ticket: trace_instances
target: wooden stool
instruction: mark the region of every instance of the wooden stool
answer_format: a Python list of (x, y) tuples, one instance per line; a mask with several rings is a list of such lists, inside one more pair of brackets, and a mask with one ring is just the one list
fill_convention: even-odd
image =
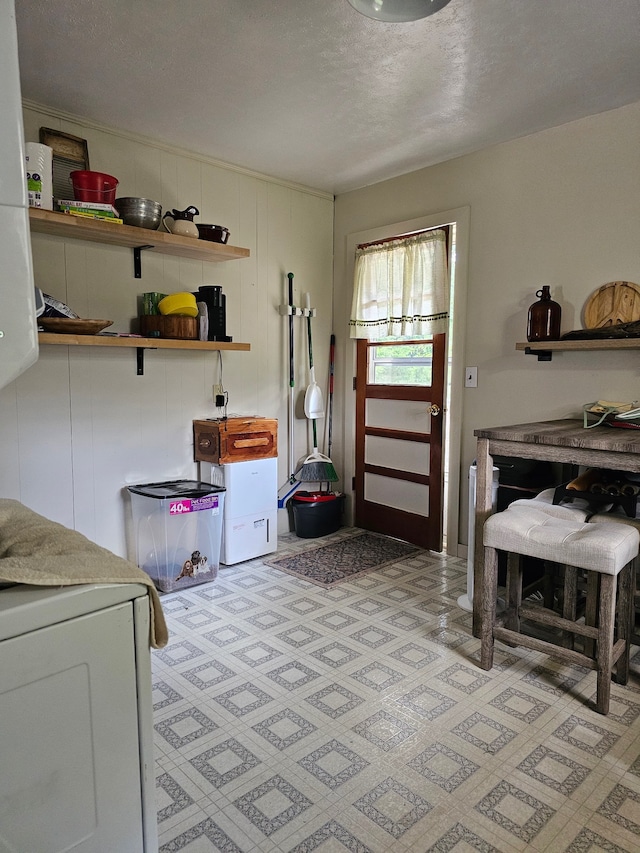
[[(629, 518), (624, 511), (615, 508), (608, 512), (600, 512), (589, 517), (589, 523), (616, 523), (625, 524), (633, 527), (640, 532), (640, 518)], [(637, 572), (634, 600), (634, 606), (635, 616), (630, 641), (632, 645), (640, 645), (640, 590), (637, 585), (640, 583), (640, 577)]]
[[(485, 555), (482, 594), (481, 631), (481, 668), (488, 670), (493, 666), (494, 639), (498, 639), (511, 645), (542, 651), (570, 664), (597, 669), (596, 711), (606, 715), (609, 711), (611, 678), (615, 664), (617, 682), (625, 685), (628, 679), (630, 638), (633, 613), (633, 591), (635, 587), (635, 560), (638, 554), (640, 535), (634, 527), (612, 523), (590, 524), (569, 517), (559, 517), (555, 512), (559, 507), (532, 506), (533, 501), (523, 501), (489, 517), (484, 526)], [(522, 571), (519, 557), (523, 555), (561, 564), (573, 570), (582, 569), (587, 573), (589, 624), (569, 618), (571, 603), (566, 601), (562, 616), (547, 607), (522, 602)], [(563, 632), (563, 643), (567, 632), (585, 638), (584, 652), (522, 633), (521, 618)], [(497, 580), (497, 549), (508, 552), (508, 598), (506, 610), (496, 618)], [(617, 632), (616, 637), (616, 609), (618, 609)]]

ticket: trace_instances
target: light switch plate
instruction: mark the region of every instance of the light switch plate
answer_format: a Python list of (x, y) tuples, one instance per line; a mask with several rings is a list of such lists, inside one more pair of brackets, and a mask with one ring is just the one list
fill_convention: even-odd
[(471, 367), (466, 367), (465, 372), (465, 388), (477, 388), (477, 367), (473, 366)]

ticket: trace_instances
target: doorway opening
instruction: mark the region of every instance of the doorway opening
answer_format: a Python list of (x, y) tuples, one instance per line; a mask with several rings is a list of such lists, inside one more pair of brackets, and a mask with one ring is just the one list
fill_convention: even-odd
[[(466, 556), (466, 546), (460, 543), (460, 512), (468, 490), (465, 482), (464, 495), (461, 495), (462, 469), (462, 432), (464, 391), (465, 337), (470, 219), (472, 210), (467, 206), (432, 213), (413, 219), (392, 223), (349, 233), (345, 241), (344, 270), (344, 288), (336, 292), (336, 303), (339, 307), (338, 321), (345, 329), (349, 322), (353, 288), (357, 247), (362, 244), (382, 240), (393, 235), (414, 233), (450, 223), (453, 229), (449, 250), (449, 273), (451, 280), (451, 304), (445, 370), (445, 399), (443, 481), (443, 547), (450, 556)], [(342, 350), (344, 354), (343, 365), (336, 377), (343, 388), (343, 428), (342, 457), (345, 484), (350, 483), (355, 492), (355, 438), (356, 404), (355, 380), (357, 369), (357, 348), (355, 340), (343, 339)], [(346, 508), (348, 523), (354, 522), (355, 496), (352, 492)]]
[[(464, 316), (466, 249), (468, 238), (468, 209), (460, 209), (411, 223), (424, 226), (404, 230), (405, 223), (366, 233), (371, 241), (391, 240), (424, 230), (447, 227), (450, 296), (448, 332), (442, 336), (410, 338), (393, 338), (374, 342), (356, 341), (356, 398), (354, 408), (354, 520), (357, 525), (384, 532), (418, 543), (415, 533), (419, 532), (421, 547), (457, 555), (459, 506), (461, 397), (452, 378), (462, 370), (462, 338), (456, 332)], [(432, 375), (435, 339), (441, 338), (437, 345), (442, 364), (442, 383)], [(353, 250), (367, 241), (351, 234)], [(459, 266), (459, 250), (462, 242), (465, 262)], [(432, 444), (440, 445), (433, 455)], [(441, 410), (434, 416), (432, 406)], [(434, 507), (440, 519), (433, 518)]]

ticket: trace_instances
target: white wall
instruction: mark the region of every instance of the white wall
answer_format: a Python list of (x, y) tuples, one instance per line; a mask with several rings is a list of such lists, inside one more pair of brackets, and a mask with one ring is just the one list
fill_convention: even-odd
[[(582, 403), (598, 398), (640, 398), (638, 356), (634, 353), (562, 353), (546, 364), (515, 350), (515, 343), (525, 339), (527, 309), (544, 283), (563, 307), (562, 331), (581, 327), (581, 308), (594, 289), (611, 280), (640, 281), (640, 103), (492, 148), (338, 197), (335, 204), (334, 329), (337, 338), (334, 458), (348, 485), (353, 472), (353, 348), (346, 329), (352, 293), (345, 248), (350, 234), (469, 206), (470, 216), (467, 315), (463, 323), (464, 363), (478, 366), (479, 388), (465, 390), (461, 373), (453, 381), (463, 404), (459, 541), (466, 542), (466, 473), (474, 455), (476, 427), (578, 415)], [(308, 289), (319, 314), (314, 326), (315, 362), (321, 383), (325, 388), (331, 320), (332, 198), (133, 137), (29, 106), (24, 114), (26, 139), (36, 142), (41, 124), (88, 138), (91, 166), (120, 177), (119, 194), (152, 197), (168, 208), (197, 204), (201, 220), (229, 226), (232, 244), (250, 248), (251, 259), (214, 265), (143, 253), (143, 279), (135, 280), (130, 250), (34, 235), (35, 279), (44, 290), (70, 304), (81, 316), (113, 318), (115, 330), (126, 331), (137, 312), (137, 296), (145, 290), (174, 291), (221, 283), (227, 296), (229, 335), (252, 344), (252, 352), (224, 354), (224, 382), (230, 394), (230, 412), (278, 417), (280, 425), (280, 481), (286, 480), (287, 366), (286, 321), (277, 314), (277, 305), (285, 299), (286, 272), (295, 272), (296, 300)], [(46, 516), (76, 529), (119, 554), (126, 554), (124, 484), (193, 475), (191, 420), (214, 415), (210, 386), (219, 379), (215, 353), (146, 352), (144, 377), (135, 375), (135, 351), (44, 346), (38, 363), (0, 394), (0, 496), (16, 498)], [(298, 326), (296, 386), (301, 394), (306, 382), (305, 328)], [(308, 448), (307, 422), (297, 417), (295, 458)]]
[[(227, 299), (227, 332), (236, 341), (250, 342), (252, 351), (223, 353), (223, 382), (229, 393), (229, 414), (273, 416), (279, 420), (279, 480), (284, 483), (288, 474), (287, 416), (288, 384), (287, 326), (277, 307), (286, 300), (286, 273), (293, 272), (297, 305), (307, 290), (318, 315), (314, 323), (314, 359), (318, 381), (326, 385), (332, 302), (332, 197), (224, 166), (191, 153), (159, 146), (151, 141), (88, 124), (29, 105), (24, 112), (26, 141), (37, 141), (40, 126), (55, 128), (87, 139), (91, 167), (119, 177), (118, 195), (139, 196), (160, 200), (165, 210), (194, 204), (201, 210), (199, 220), (228, 226), (231, 244), (251, 249), (250, 259), (213, 264), (142, 252), (142, 279), (134, 279), (132, 250), (34, 234), (32, 239), (36, 283), (46, 292), (70, 305), (82, 318), (111, 318), (113, 331), (132, 331), (140, 294), (145, 291), (172, 292), (197, 289), (201, 284), (221, 284)], [(192, 447), (192, 419), (216, 416), (212, 400), (212, 384), (219, 381), (218, 353), (146, 350), (144, 377), (136, 374), (135, 349), (108, 349), (44, 345), (38, 363), (0, 393), (0, 496), (14, 498), (49, 518), (75, 529), (119, 555), (133, 557), (132, 543), (126, 541), (127, 507), (122, 488), (127, 484), (197, 476)], [(300, 319), (296, 347), (296, 386), (302, 393), (307, 381), (306, 331)], [(310, 448), (307, 421), (302, 417), (296, 419), (295, 459)], [(289, 529), (285, 511), (280, 511), (279, 529)]]
[[(562, 305), (562, 332), (581, 328), (581, 310), (589, 295), (604, 283), (621, 279), (640, 283), (640, 104), (634, 104), (466, 156), (337, 197), (335, 208), (334, 308), (336, 333), (346, 329), (352, 294), (346, 252), (351, 233), (470, 206), (467, 312), (459, 333), (464, 335), (464, 364), (478, 366), (478, 389), (464, 389), (462, 372), (453, 377), (454, 388), (463, 401), (459, 541), (465, 544), (467, 524), (466, 489), (467, 471), (474, 457), (474, 428), (578, 416), (583, 403), (599, 398), (640, 399), (640, 356), (634, 352), (583, 352), (555, 354), (550, 364), (515, 350), (515, 342), (526, 340), (527, 310), (540, 286), (550, 284), (552, 297)], [(351, 387), (353, 345), (340, 333), (336, 387), (338, 416), (346, 418), (342, 444), (345, 482), (352, 477), (354, 396)]]

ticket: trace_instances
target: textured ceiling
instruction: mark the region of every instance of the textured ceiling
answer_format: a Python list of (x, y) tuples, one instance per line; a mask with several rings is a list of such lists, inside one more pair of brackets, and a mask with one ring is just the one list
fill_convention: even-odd
[(384, 24), (360, 15), (344, 0), (27, 0), (16, 0), (23, 98), (279, 178), (334, 193), (347, 191), (530, 133), (640, 100), (640, 2), (636, 0), (455, 0), (431, 18), (407, 24)]

